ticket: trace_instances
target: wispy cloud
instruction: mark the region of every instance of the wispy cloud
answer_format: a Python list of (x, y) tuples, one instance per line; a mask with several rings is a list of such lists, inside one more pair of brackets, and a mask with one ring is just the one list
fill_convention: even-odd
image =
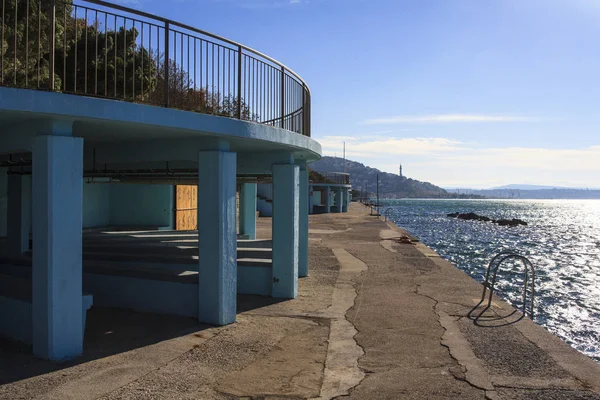
[(316, 139), (322, 144), (324, 155), (341, 155), (342, 141), (346, 142), (346, 157), (395, 174), (401, 161), (408, 176), (447, 187), (458, 186), (487, 187), (512, 183), (526, 183), (568, 186), (596, 187), (600, 185), (600, 145), (576, 148), (521, 147), (517, 146), (495, 147), (487, 147), (480, 144), (436, 137), (393, 138), (373, 135), (352, 136), (327, 136)]
[(348, 155), (358, 157), (370, 157), (377, 156), (382, 157), (400, 155), (422, 155), (454, 152), (461, 149), (459, 147), (460, 142), (442, 138), (392, 138), (383, 136), (370, 135), (361, 137), (343, 136), (328, 136), (318, 139), (325, 153), (330, 154), (341, 151), (343, 141), (347, 143)]
[(391, 124), (438, 123), (463, 123), (486, 122), (531, 122), (540, 120), (538, 118), (515, 116), (464, 114), (441, 114), (437, 115), (407, 115), (368, 119), (361, 123), (368, 125)]

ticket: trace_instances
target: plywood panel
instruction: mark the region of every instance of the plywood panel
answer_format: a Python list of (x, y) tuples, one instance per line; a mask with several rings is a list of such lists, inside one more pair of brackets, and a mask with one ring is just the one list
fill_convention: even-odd
[(197, 230), (197, 199), (198, 187), (195, 185), (176, 185), (175, 208), (175, 226), (176, 230)]

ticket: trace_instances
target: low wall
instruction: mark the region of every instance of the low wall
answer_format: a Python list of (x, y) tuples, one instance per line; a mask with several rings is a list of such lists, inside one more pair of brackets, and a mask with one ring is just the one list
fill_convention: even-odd
[[(17, 276), (0, 274), (0, 334), (9, 338), (29, 344), (32, 344), (33, 330), (32, 314), (31, 291), (31, 280)], [(84, 294), (82, 297), (82, 316), (83, 332), (85, 332), (87, 310), (92, 307), (93, 299), (92, 295)]]
[[(143, 312), (162, 314), (169, 314), (196, 318), (198, 314), (199, 295), (198, 290), (198, 276), (196, 271), (186, 271), (184, 276), (178, 272), (173, 276), (173, 280), (158, 279), (103, 273), (83, 273), (83, 286), (85, 291), (93, 293), (95, 304), (99, 306), (125, 308)], [(248, 294), (270, 296), (272, 288), (272, 271), (271, 267), (248, 266), (238, 265), (237, 284), (237, 290), (239, 294)], [(153, 267), (145, 263), (146, 271), (172, 268), (176, 270), (182, 266), (158, 264)]]

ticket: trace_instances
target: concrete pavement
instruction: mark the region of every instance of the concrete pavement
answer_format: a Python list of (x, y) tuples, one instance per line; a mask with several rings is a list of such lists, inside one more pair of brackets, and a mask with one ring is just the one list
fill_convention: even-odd
[[(341, 398), (366, 399), (600, 399), (600, 365), (581, 354), (527, 319), (496, 318), (514, 310), (500, 299), (476, 326), (468, 315), (481, 296), (481, 285), (421, 244), (406, 239), (405, 232), (372, 216), (358, 204), (353, 204), (347, 214), (323, 214), (310, 216), (310, 276), (300, 279), (299, 298), (289, 301), (279, 301), (253, 296), (239, 296), (238, 323), (223, 327), (200, 326), (190, 319), (137, 313), (107, 309), (92, 309), (88, 318), (91, 327), (86, 332), (86, 356), (69, 364), (53, 364), (33, 359), (26, 349), (0, 339), (0, 399), (320, 399)], [(257, 230), (258, 238), (269, 238), (270, 219), (260, 218)]]

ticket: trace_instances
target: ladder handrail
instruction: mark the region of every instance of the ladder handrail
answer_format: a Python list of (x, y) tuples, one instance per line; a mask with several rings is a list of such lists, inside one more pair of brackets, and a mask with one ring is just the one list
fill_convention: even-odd
[[(535, 268), (528, 258), (512, 250), (504, 250), (494, 256), (488, 265), (486, 276), (483, 286), (484, 286), (480, 304), (485, 301), (486, 291), (489, 289), (488, 303), (485, 309), (488, 309), (491, 305), (498, 269), (506, 261), (512, 259), (520, 261), (524, 268), (524, 281), (522, 298), (523, 300), (522, 311), (523, 315), (527, 316), (527, 292), (528, 286), (530, 286), (531, 294), (529, 313), (529, 318), (533, 320), (534, 316), (535, 284)], [(491, 283), (490, 282), (490, 272), (493, 271)], [(530, 285), (528, 285), (529, 277), (529, 273), (531, 276)]]

